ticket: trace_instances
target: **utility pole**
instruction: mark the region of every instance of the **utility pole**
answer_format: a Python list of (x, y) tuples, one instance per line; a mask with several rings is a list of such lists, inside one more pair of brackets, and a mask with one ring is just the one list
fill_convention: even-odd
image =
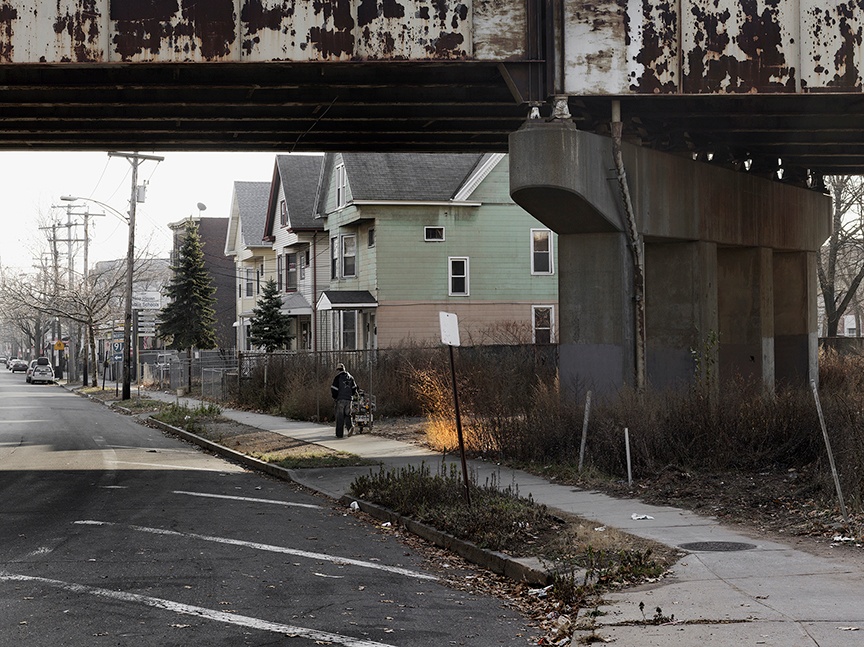
[[(130, 153), (108, 152), (109, 157), (123, 157), (132, 165), (132, 186), (128, 219), (129, 233), (127, 255), (126, 299), (124, 317), (123, 381), (121, 400), (127, 400), (131, 399), (132, 336), (132, 304), (133, 288), (134, 244), (136, 207), (139, 200), (138, 173), (138, 168), (143, 161), (150, 160), (159, 162), (163, 161), (165, 157), (145, 155), (137, 153)], [(143, 203), (143, 195), (141, 195), (141, 200)]]
[[(60, 291), (59, 266), (59, 254), (57, 245), (58, 241), (57, 236), (57, 228), (61, 226), (59, 222), (55, 221), (50, 226), (40, 227), (41, 230), (51, 230), (50, 239), (54, 283), (53, 290), (54, 298), (58, 300)], [(50, 354), (55, 357), (53, 363), (56, 377), (62, 378), (62, 368), (53, 346), (61, 333), (59, 329), (59, 318), (55, 315), (52, 319), (52, 338), (51, 343), (52, 349)], [(37, 351), (40, 356), (44, 349), (40, 347)]]
[[(90, 215), (86, 212), (74, 212), (74, 205), (52, 205), (52, 208), (66, 208), (66, 224), (56, 222), (54, 226), (55, 231), (54, 238), (57, 242), (65, 242), (67, 246), (67, 290), (71, 291), (75, 289), (75, 256), (72, 245), (83, 241), (85, 245), (85, 276), (86, 278), (87, 248), (88, 241), (86, 227), (86, 220)], [(69, 380), (77, 379), (77, 354), (83, 346), (79, 327), (78, 334), (73, 335), (72, 319), (69, 320), (67, 335), (69, 339), (66, 367)], [(78, 227), (80, 223), (72, 221), (73, 216), (85, 216), (85, 239), (78, 238), (73, 234), (72, 227)], [(59, 239), (56, 235), (56, 228), (65, 227), (67, 231), (66, 239)], [(60, 353), (56, 363), (59, 373), (58, 377), (62, 377), (63, 357)], [(56, 266), (56, 274), (59, 279), (59, 252), (54, 245)], [(62, 334), (55, 337), (55, 342), (62, 338)]]

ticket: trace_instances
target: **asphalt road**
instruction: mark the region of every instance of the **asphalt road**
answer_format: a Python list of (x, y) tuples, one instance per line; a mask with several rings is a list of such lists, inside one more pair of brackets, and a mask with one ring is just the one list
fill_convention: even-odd
[(525, 645), (529, 634), (521, 618), (495, 599), (479, 597), (445, 586), (420, 556), (383, 529), (366, 524), (329, 500), (293, 485), (250, 472), (54, 385), (28, 385), (23, 375), (0, 371), (0, 645), (86, 647), (105, 645), (211, 646), (268, 645), (290, 646), (325, 644), (355, 646)]

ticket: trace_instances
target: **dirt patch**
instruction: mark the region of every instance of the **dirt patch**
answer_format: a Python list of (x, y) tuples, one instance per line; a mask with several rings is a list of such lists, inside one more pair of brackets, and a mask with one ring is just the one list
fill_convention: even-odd
[(255, 456), (273, 453), (277, 453), (285, 455), (334, 454), (338, 452), (319, 445), (315, 445), (294, 439), (283, 435), (261, 430), (226, 419), (206, 422), (204, 430), (198, 433), (207, 439), (239, 452)]

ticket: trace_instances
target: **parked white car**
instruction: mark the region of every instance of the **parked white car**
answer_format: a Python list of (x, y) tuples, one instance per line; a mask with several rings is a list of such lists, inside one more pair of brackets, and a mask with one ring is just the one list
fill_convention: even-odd
[(26, 382), (34, 384), (38, 382), (43, 383), (54, 383), (54, 374), (53, 369), (50, 364), (50, 360), (44, 356), (36, 359), (32, 360), (26, 374)]

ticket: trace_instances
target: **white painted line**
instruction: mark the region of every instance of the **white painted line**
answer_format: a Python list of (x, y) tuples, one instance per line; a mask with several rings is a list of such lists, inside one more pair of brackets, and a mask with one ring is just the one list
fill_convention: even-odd
[(299, 507), (313, 509), (322, 509), (321, 506), (314, 504), (307, 504), (274, 500), (226, 495), (214, 494), (186, 491), (174, 491), (171, 493), (200, 497), (222, 499), (259, 503)]
[(353, 647), (395, 647), (390, 645), (312, 629), (272, 622), (261, 619), (219, 611), (148, 596), (44, 578), (0, 572), (0, 580), (5, 581), (30, 582), (47, 585), (74, 593), (86, 594), (126, 602), (140, 604), (180, 614), (189, 615), (233, 625), (295, 637)]
[(40, 547), (35, 550), (31, 551), (24, 556), (21, 560), (15, 560), (18, 561), (22, 561), (34, 557), (49, 554), (53, 551), (53, 548), (45, 547)]
[(0, 420), (0, 424), (6, 424), (43, 423), (53, 422), (47, 419), (17, 419), (15, 420)]
[(166, 464), (145, 462), (123, 461), (112, 461), (113, 464), (120, 465), (128, 465), (152, 467), (157, 467), (172, 470), (194, 471), (217, 472), (225, 472), (226, 468), (217, 466), (212, 468), (193, 467), (180, 464)]
[[(393, 573), (416, 579), (430, 580), (437, 581), (436, 576), (398, 567), (384, 565), (377, 563), (330, 555), (323, 553), (318, 553), (254, 542), (190, 533), (185, 533), (163, 529), (145, 527), (130, 525), (130, 529), (142, 532), (164, 536), (180, 537), (249, 548), (257, 550), (286, 554), (344, 565), (350, 565)], [(83, 520), (74, 522), (78, 525), (106, 526), (123, 526), (116, 523), (91, 520)]]

